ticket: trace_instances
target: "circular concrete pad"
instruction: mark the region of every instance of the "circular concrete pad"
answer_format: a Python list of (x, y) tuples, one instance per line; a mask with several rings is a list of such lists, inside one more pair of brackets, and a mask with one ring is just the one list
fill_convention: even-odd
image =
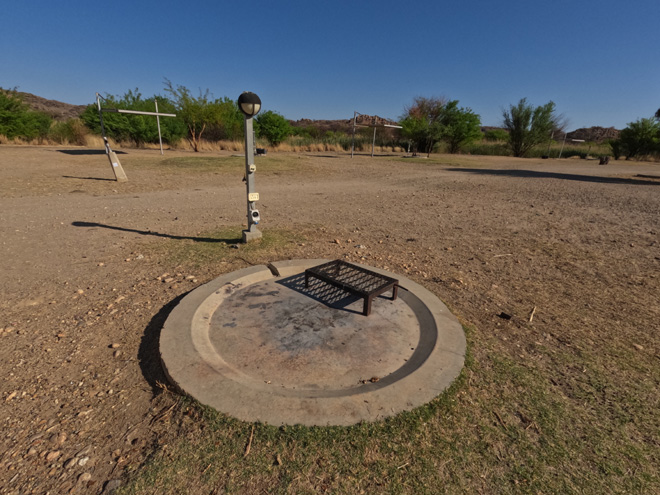
[(388, 293), (373, 300), (371, 316), (362, 315), (362, 299), (352, 297), (312, 278), (307, 289), (304, 284), (304, 270), (328, 260), (293, 260), (248, 268), (222, 276), (188, 294), (170, 314), (161, 333), (160, 348), (162, 362), (168, 377), (181, 391), (218, 410), (246, 421), (258, 421), (273, 424), (348, 425), (363, 421), (374, 421), (427, 403), (445, 389), (456, 377), (464, 364), (465, 339), (462, 327), (437, 298), (421, 286), (403, 277), (372, 267), (365, 268), (399, 279), (399, 297), (393, 302)]

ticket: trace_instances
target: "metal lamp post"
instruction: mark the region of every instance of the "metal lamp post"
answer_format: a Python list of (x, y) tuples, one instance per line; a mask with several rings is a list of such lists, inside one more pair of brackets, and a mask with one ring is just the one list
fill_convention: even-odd
[(259, 200), (259, 194), (255, 190), (255, 182), (254, 175), (256, 168), (254, 161), (254, 149), (253, 118), (261, 110), (261, 100), (257, 95), (251, 92), (243, 92), (238, 99), (238, 105), (245, 117), (245, 177), (247, 197), (247, 229), (242, 232), (242, 242), (245, 243), (262, 237), (262, 234), (256, 226), (260, 220), (260, 215), (255, 203)]

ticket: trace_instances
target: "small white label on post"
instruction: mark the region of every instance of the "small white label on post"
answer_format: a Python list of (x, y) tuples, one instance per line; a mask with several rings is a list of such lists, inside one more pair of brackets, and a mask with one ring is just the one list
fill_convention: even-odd
[(259, 193), (249, 193), (248, 196), (248, 200), (251, 202), (255, 201), (259, 201)]
[(119, 166), (118, 165), (118, 163), (112, 162), (112, 166), (115, 167)]

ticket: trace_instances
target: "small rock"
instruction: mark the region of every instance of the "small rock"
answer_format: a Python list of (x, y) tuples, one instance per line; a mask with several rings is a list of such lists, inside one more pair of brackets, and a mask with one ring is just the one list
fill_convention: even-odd
[(175, 280), (173, 279), (175, 278), (169, 277), (164, 279), (163, 280), (164, 283), (169, 283)]
[(102, 262), (99, 262), (97, 266), (102, 267), (106, 265)]
[(78, 465), (82, 467), (86, 465), (90, 459), (88, 456), (84, 456), (78, 460)]
[(366, 249), (366, 246), (364, 245), (360, 245), (362, 244), (354, 246), (358, 249)]
[(189, 275), (185, 277), (187, 281), (188, 280), (192, 280), (196, 278), (196, 277), (192, 275)]
[(59, 451), (50, 451), (46, 456), (46, 461), (49, 462), (56, 460), (61, 454), (61, 452)]
[(634, 347), (638, 350), (640, 350), (640, 351), (644, 349), (644, 347), (638, 344), (635, 344), (634, 342), (633, 347)]
[(79, 289), (77, 291), (78, 294), (82, 294), (85, 292), (83, 291), (85, 290)]
[(117, 350), (113, 353), (113, 357), (116, 358), (120, 357), (122, 355), (122, 351), (121, 350)]
[(58, 446), (62, 445), (66, 442), (67, 438), (67, 434), (63, 432), (59, 434), (56, 439), (56, 442)]
[(335, 239), (334, 242), (334, 243), (339, 244), (341, 244), (341, 241), (339, 239)]
[(144, 259), (144, 255), (140, 254), (139, 253), (135, 259), (138, 260)]
[(69, 459), (64, 463), (64, 467), (65, 469), (69, 469), (73, 467), (78, 463), (79, 459), (75, 457)]
[(79, 478), (78, 476), (78, 481), (82, 482), (86, 482), (90, 480), (91, 478), (91, 473), (87, 472), (80, 474)]
[(120, 344), (118, 343), (114, 343), (110, 345), (110, 348), (115, 349), (120, 347)]
[(109, 493), (110, 493), (115, 490), (121, 486), (121, 480), (119, 479), (111, 479), (106, 482), (103, 488), (102, 494)]

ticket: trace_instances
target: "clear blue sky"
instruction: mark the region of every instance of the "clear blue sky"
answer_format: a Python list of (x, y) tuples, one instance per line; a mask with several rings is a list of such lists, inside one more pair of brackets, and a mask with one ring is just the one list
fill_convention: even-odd
[(245, 89), (259, 94), (266, 108), (292, 119), (348, 119), (356, 112), (397, 119), (415, 96), (445, 96), (480, 114), (484, 125), (500, 125), (502, 109), (524, 97), (537, 106), (552, 100), (569, 121), (569, 129), (594, 125), (622, 127), (638, 118), (651, 116), (660, 106), (660, 0), (535, 0), (311, 1), (230, 1), (118, 0), (103, 3), (94, 0), (38, 1), (7, 1), (1, 10), (0, 49), (0, 86), (74, 104), (93, 103), (95, 92), (118, 94), (137, 87), (145, 97), (163, 93), (163, 77), (195, 90), (208, 88), (214, 96), (236, 98)]

